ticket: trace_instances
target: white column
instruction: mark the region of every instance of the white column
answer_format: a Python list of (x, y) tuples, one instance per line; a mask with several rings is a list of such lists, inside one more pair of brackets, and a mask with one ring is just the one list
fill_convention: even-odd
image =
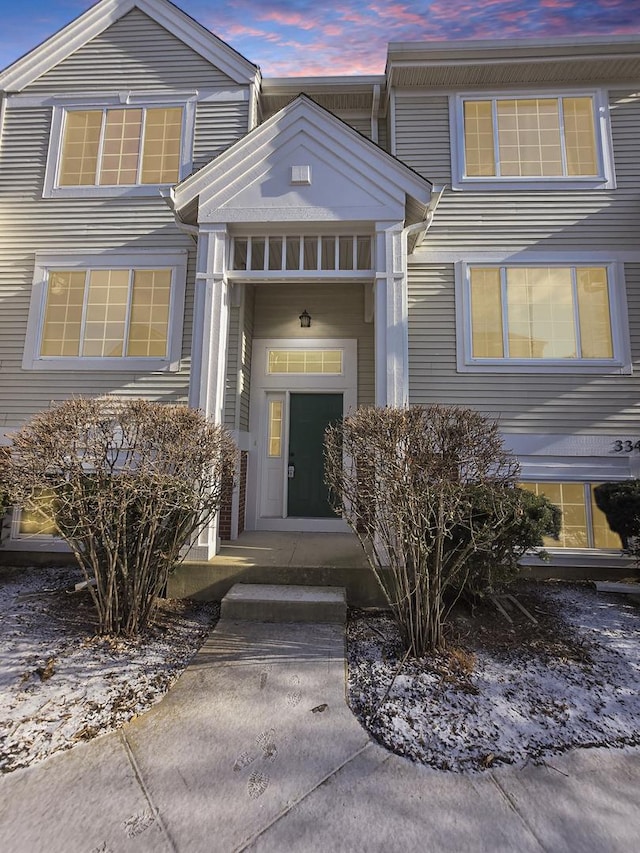
[(408, 406), (408, 295), (406, 247), (404, 243), (402, 223), (377, 223), (376, 230), (375, 332), (376, 406)]
[[(194, 303), (192, 358), (189, 403), (192, 407), (201, 409), (214, 423), (223, 423), (229, 325), (229, 288), (226, 278), (227, 234), (226, 225), (201, 226), (198, 245)], [(216, 554), (218, 549), (217, 520), (204, 531), (189, 552), (189, 558), (207, 560)]]

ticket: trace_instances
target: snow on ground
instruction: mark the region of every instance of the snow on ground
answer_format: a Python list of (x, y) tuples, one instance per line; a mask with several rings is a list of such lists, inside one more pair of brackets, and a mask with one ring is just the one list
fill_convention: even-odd
[(118, 727), (159, 701), (201, 645), (217, 613), (217, 605), (177, 601), (164, 602), (154, 625), (138, 640), (118, 640), (93, 636), (94, 612), (89, 593), (68, 593), (82, 577), (77, 569), (61, 568), (0, 569), (0, 771), (7, 772), (43, 759), (60, 750)]
[(517, 595), (540, 620), (535, 628), (522, 617), (513, 626), (486, 606), (478, 617), (457, 619), (448, 652), (403, 664), (396, 627), (388, 616), (356, 615), (349, 625), (349, 690), (352, 709), (377, 740), (396, 753), (442, 769), (480, 769), (501, 763), (539, 762), (574, 746), (640, 744), (640, 608), (618, 596), (599, 594), (589, 587), (554, 585), (521, 587)]

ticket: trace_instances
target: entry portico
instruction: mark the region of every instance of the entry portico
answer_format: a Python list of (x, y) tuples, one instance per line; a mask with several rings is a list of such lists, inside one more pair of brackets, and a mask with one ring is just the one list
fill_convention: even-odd
[[(173, 190), (176, 219), (198, 239), (194, 311), (190, 403), (233, 429), (246, 462), (246, 530), (340, 531), (347, 528), (328, 510), (321, 472), (323, 427), (359, 404), (404, 405), (408, 401), (407, 230), (426, 221), (431, 194), (430, 183), (303, 94)], [(206, 530), (191, 555), (209, 560), (217, 551), (217, 529)], [(236, 492), (231, 530), (237, 532), (240, 510)], [(300, 314), (310, 315), (310, 327), (301, 328)]]

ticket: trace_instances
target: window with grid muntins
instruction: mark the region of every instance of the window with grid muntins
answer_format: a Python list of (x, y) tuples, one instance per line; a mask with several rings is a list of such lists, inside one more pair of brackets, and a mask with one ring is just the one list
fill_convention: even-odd
[(48, 275), (45, 306), (39, 352), (40, 357), (76, 357), (120, 358), (127, 357), (166, 358), (167, 350), (172, 273), (170, 269), (89, 269), (85, 270), (50, 270)]
[(579, 178), (598, 177), (600, 169), (595, 117), (594, 99), (590, 96), (562, 96), (558, 97), (538, 97), (467, 99), (463, 100), (464, 176), (470, 178)]
[(597, 506), (592, 491), (598, 483), (538, 482), (521, 482), (521, 487), (538, 495), (544, 495), (562, 511), (562, 523), (559, 541), (547, 536), (542, 542), (546, 548), (591, 548), (620, 550), (622, 546), (619, 536), (610, 529), (606, 517)]
[(179, 107), (164, 108), (114, 108), (83, 110), (70, 110), (66, 112), (62, 142), (62, 153), (57, 184), (62, 187), (87, 186), (123, 186), (174, 183), (180, 178), (180, 159), (183, 119), (183, 109)]

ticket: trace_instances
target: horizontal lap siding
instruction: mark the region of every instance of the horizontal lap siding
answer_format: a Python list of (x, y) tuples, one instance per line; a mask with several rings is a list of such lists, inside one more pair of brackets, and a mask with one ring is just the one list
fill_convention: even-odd
[[(17, 107), (8, 102), (0, 154), (0, 291), (0, 427), (17, 425), (54, 400), (81, 394), (111, 394), (185, 403), (188, 397), (195, 252), (194, 241), (177, 228), (172, 214), (155, 190), (149, 197), (42, 199), (52, 108)], [(36, 252), (84, 250), (88, 248), (121, 250), (135, 254), (141, 250), (189, 250), (181, 367), (178, 373), (136, 373), (129, 371), (25, 371), (21, 368)], [(134, 10), (26, 88), (26, 95), (67, 95), (71, 93), (111, 93), (119, 91), (185, 91), (236, 88), (235, 83), (181, 41), (138, 10)], [(197, 104), (194, 150), (196, 165), (200, 167), (246, 133), (248, 102), (241, 99), (230, 101), (222, 99)]]
[(250, 405), (252, 349), (255, 317), (255, 298), (253, 288), (248, 287), (245, 298), (244, 325), (243, 334), (240, 338), (240, 346), (242, 350), (242, 366), (243, 376), (242, 389), (240, 396), (239, 429), (245, 431), (249, 431), (249, 409)]
[(248, 127), (248, 101), (220, 101), (199, 103), (197, 107), (193, 163), (194, 170), (200, 169), (247, 133)]
[(234, 305), (230, 311), (227, 353), (224, 416), (224, 423), (227, 428), (233, 430), (235, 426), (238, 381), (237, 360), (240, 331), (239, 321), (240, 317), (240, 308)]
[(213, 88), (231, 84), (229, 78), (181, 41), (139, 10), (134, 9), (55, 67), (43, 75), (25, 90), (28, 94), (45, 93), (49, 94), (94, 91), (111, 91), (130, 88), (147, 90)]
[[(640, 100), (627, 89), (610, 92), (611, 118), (617, 181), (616, 190), (598, 191), (483, 192), (451, 190), (448, 97), (402, 92), (396, 96), (397, 155), (436, 184), (448, 184), (424, 244), (410, 259), (410, 396), (413, 403), (438, 402), (473, 406), (488, 415), (499, 417), (503, 427), (511, 431), (546, 433), (626, 433), (637, 429), (640, 395), (640, 264), (625, 263), (632, 350), (636, 365), (634, 376), (457, 373), (453, 263), (440, 262), (449, 250), (457, 257), (472, 259), (478, 251), (517, 252), (555, 252), (576, 253), (576, 259), (592, 250), (609, 254), (614, 261), (618, 251), (638, 251), (640, 173), (638, 169), (637, 140), (640, 134)], [(441, 252), (437, 263), (429, 260), (433, 251)]]
[[(182, 402), (187, 399), (191, 337), (192, 282), (194, 278), (195, 253), (193, 242), (176, 228), (172, 214), (160, 198), (41, 199), (50, 123), (50, 110), (43, 108), (8, 108), (6, 112), (0, 161), (0, 293), (0, 427), (16, 425), (48, 405), (50, 401), (77, 395), (114, 394), (126, 396), (140, 396), (168, 402)], [(36, 252), (87, 249), (123, 249), (134, 253), (143, 249), (156, 249), (161, 252), (187, 248), (190, 254), (181, 370), (177, 373), (140, 374), (128, 371), (98, 372), (70, 371), (58, 372), (25, 371), (21, 368)]]
[(413, 263), (410, 269), (409, 302), (410, 400), (415, 404), (439, 403), (471, 406), (489, 416), (499, 418), (502, 427), (511, 432), (606, 434), (637, 431), (640, 395), (638, 376), (640, 369), (640, 264), (626, 264), (625, 269), (631, 324), (631, 339), (635, 376), (614, 376), (457, 373), (454, 284), (454, 268), (452, 264)]
[[(348, 284), (324, 285), (319, 284), (299, 285), (256, 285), (254, 338), (335, 338), (358, 339), (358, 405), (372, 405), (375, 397), (373, 323), (364, 323), (364, 294), (362, 284)], [(305, 308), (312, 318), (310, 331), (301, 329), (298, 316)]]
[(617, 90), (610, 93), (611, 119), (617, 182), (616, 190), (576, 191), (502, 191), (498, 192), (452, 191), (448, 111), (448, 99), (443, 96), (401, 92), (396, 95), (396, 144), (398, 157), (437, 185), (448, 185), (435, 216), (425, 246), (425, 250), (511, 250), (562, 251), (568, 247), (577, 251), (638, 249), (640, 171), (637, 166), (637, 139), (640, 132), (640, 97), (629, 90)]

